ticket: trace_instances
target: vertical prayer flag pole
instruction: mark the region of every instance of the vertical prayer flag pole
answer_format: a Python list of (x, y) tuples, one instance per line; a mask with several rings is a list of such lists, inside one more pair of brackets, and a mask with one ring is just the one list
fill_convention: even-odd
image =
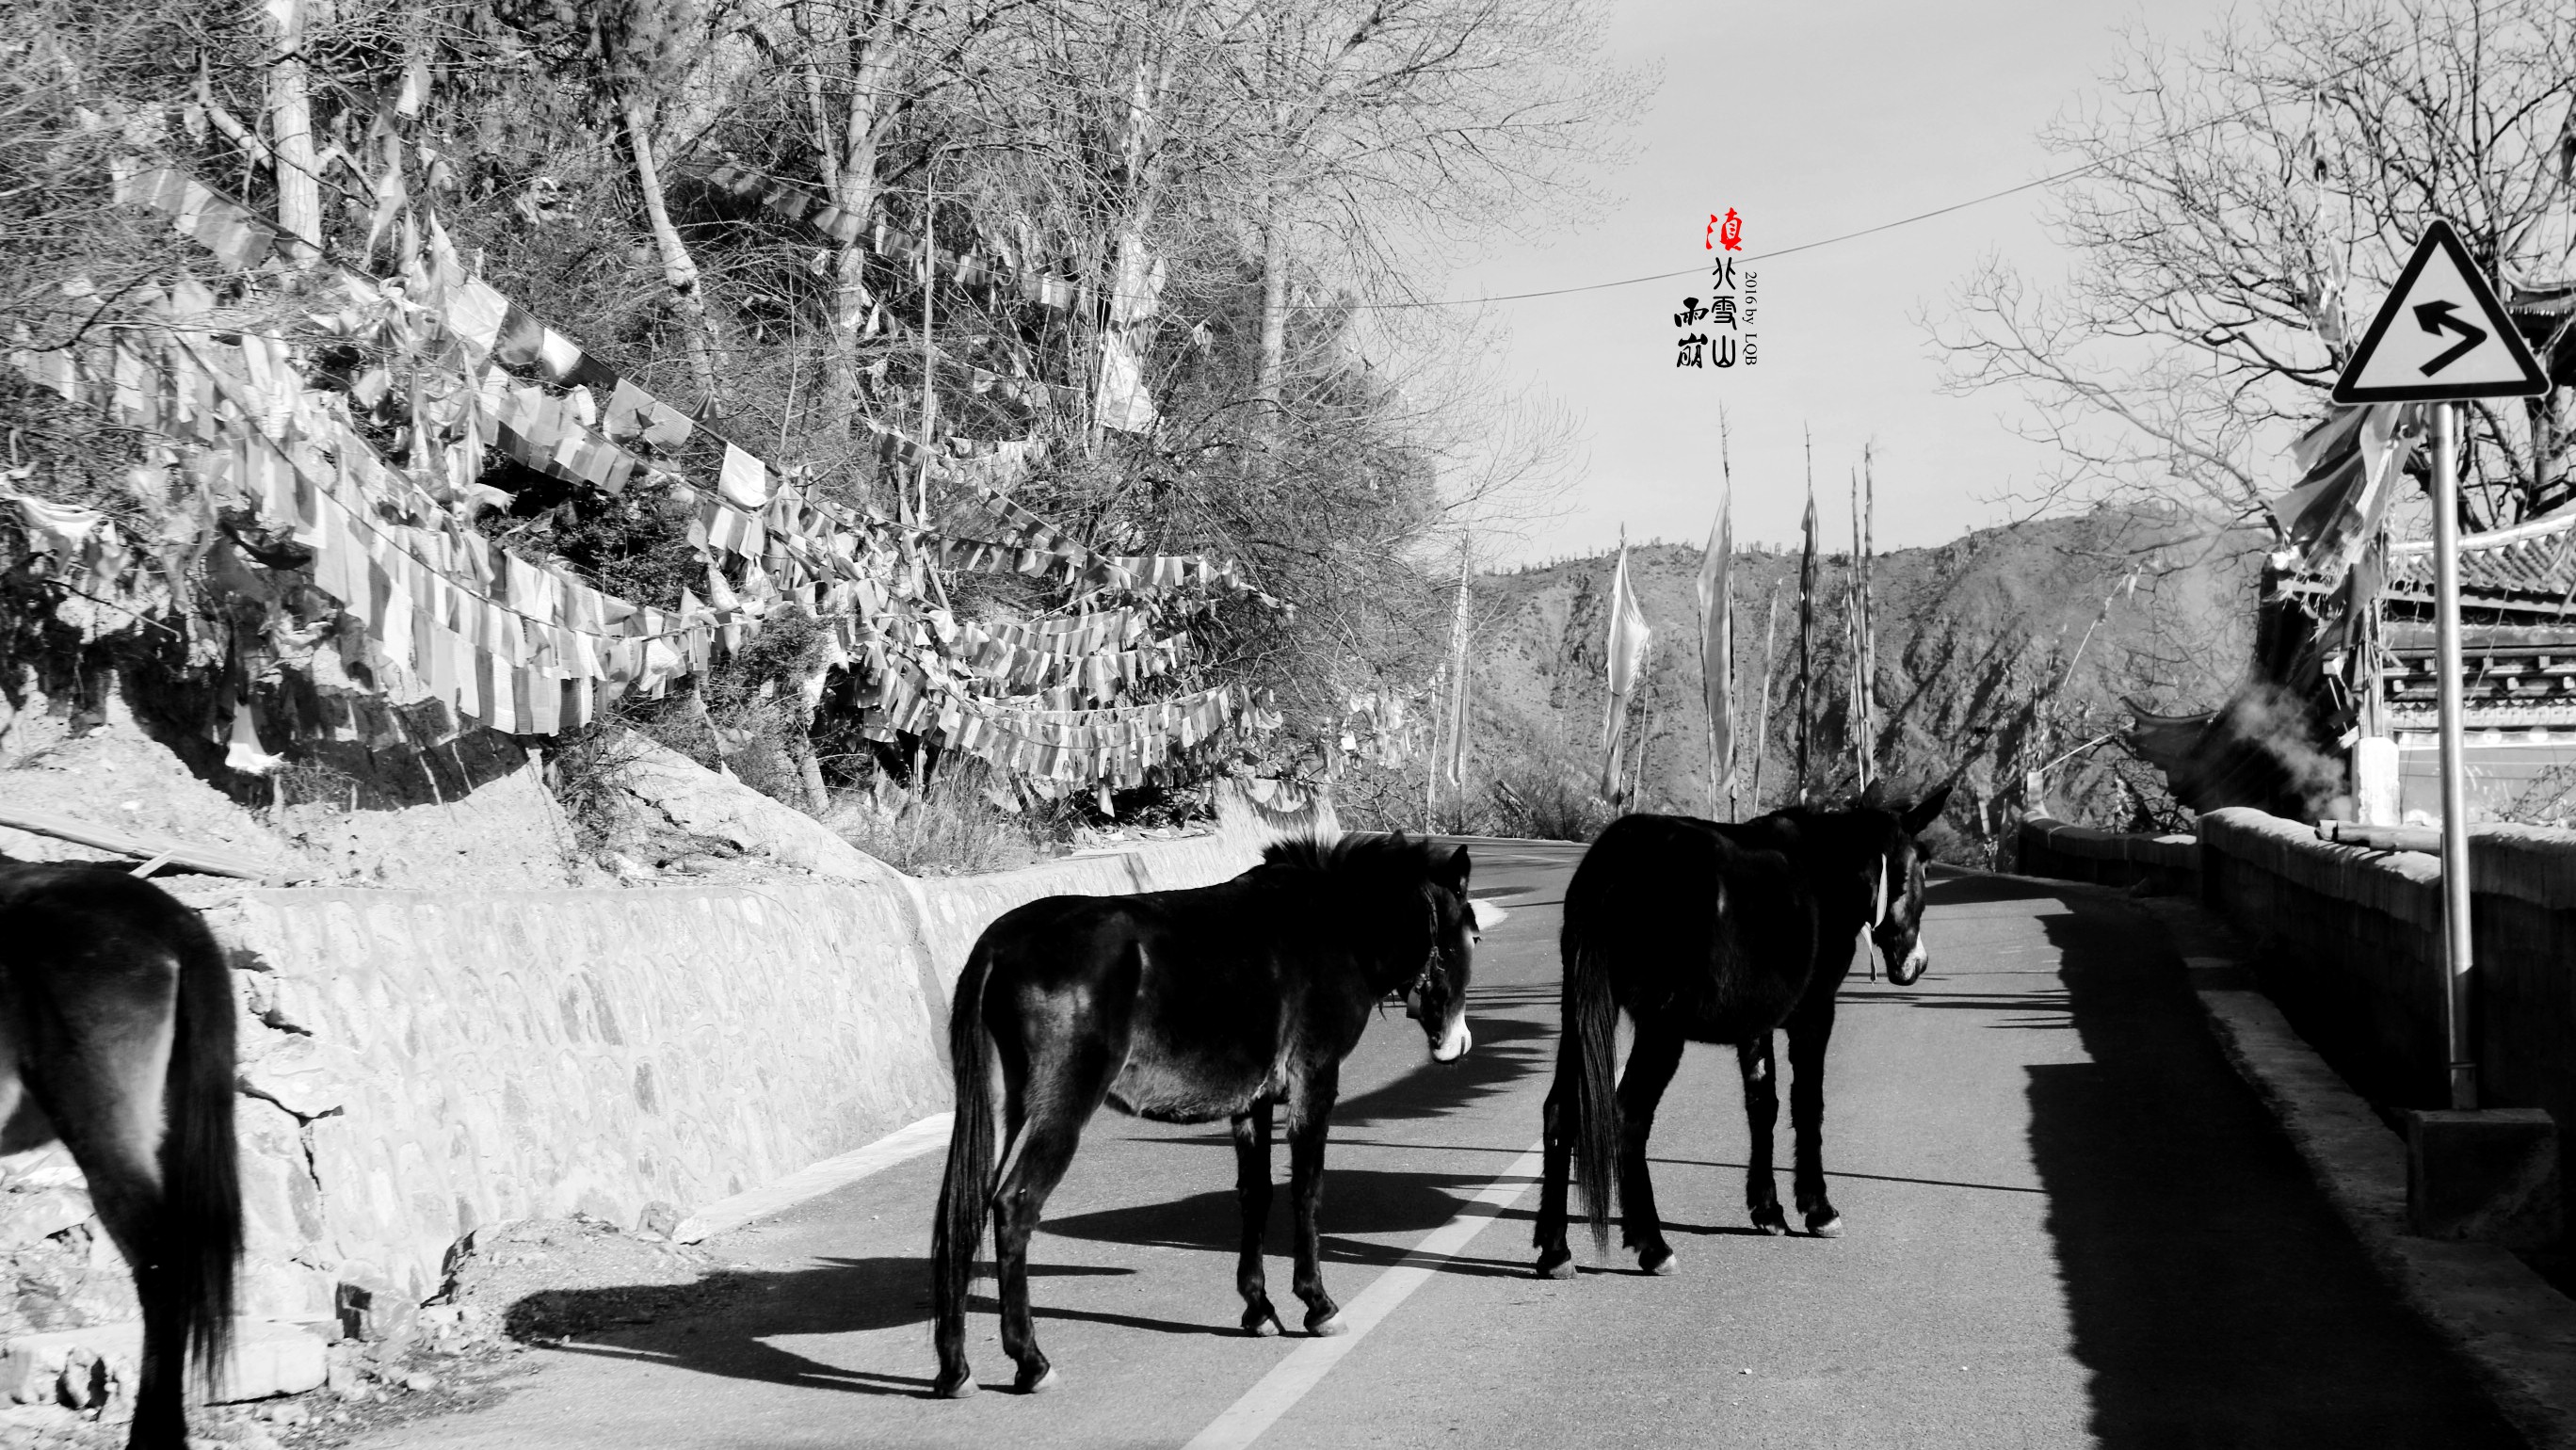
[(1429, 751), (1426, 757), (1425, 814), (1423, 829), (1426, 835), (1436, 834), (1436, 795), (1445, 745), (1444, 723), (1441, 714), (1447, 693), (1445, 682), (1435, 675), (1432, 709), (1433, 732)]
[(1775, 582), (1769, 601), (1764, 640), (1762, 689), (1749, 790), (1752, 811), (1758, 816), (1762, 811), (1761, 781), (1774, 693), (1774, 649), (1779, 616), (1780, 586)]
[(1860, 654), (1867, 629), (1860, 608), (1860, 469), (1852, 469), (1852, 600), (1842, 612), (1845, 632), (1852, 642), (1852, 698), (1850, 702), (1852, 741), (1852, 768), (1860, 777), (1860, 788), (1866, 792), (1870, 786), (1870, 679), (1860, 667)]
[(1468, 674), (1468, 653), (1471, 619), (1472, 528), (1462, 532), (1460, 564), (1453, 621), (1452, 658), (1451, 747), (1444, 764), (1451, 786), (1463, 792), (1463, 763), (1466, 747), (1470, 693)]
[(1875, 689), (1874, 506), (1873, 446), (1864, 445), (1862, 535), (1859, 579), (1861, 588), (1859, 615), (1862, 638), (1860, 667), (1863, 690), (1863, 747), (1865, 768), (1874, 767), (1877, 716)]
[(1720, 508), (1698, 578), (1703, 686), (1708, 715), (1709, 811), (1715, 817), (1721, 790), (1733, 799), (1733, 731), (1731, 568), (1731, 475), (1726, 418), (1720, 409), (1721, 467), (1724, 481)]
[(1433, 747), (1427, 765), (1425, 834), (1437, 834), (1436, 798), (1438, 785), (1444, 773), (1453, 787), (1461, 785), (1468, 692), (1465, 680), (1472, 536), (1463, 534), (1446, 687), (1435, 704)]
[(935, 355), (932, 337), (936, 247), (935, 216), (936, 197), (926, 167), (921, 276), (922, 294), (921, 322), (923, 375), (920, 442), (922, 449), (919, 483), (919, 502), (912, 521), (926, 527), (930, 521), (928, 511), (936, 410), (935, 383)]
[(2433, 402), (2433, 508), (2435, 529), (2437, 666), (2439, 673), (2439, 738), (2443, 819), (2442, 870), (2447, 976), (2444, 998), (2450, 1106), (2457, 1110), (2477, 1107), (2477, 1077), (2470, 1035), (2470, 977), (2473, 955), (2468, 829), (2463, 754), (2462, 646), (2460, 634), (2458, 560), (2458, 403)]
[(1812, 435), (1809, 431), (1806, 441), (1807, 500), (1802, 522), (1803, 544), (1799, 581), (1799, 661), (1797, 678), (1798, 706), (1796, 741), (1797, 802), (1804, 803), (1808, 793), (1811, 713), (1813, 611), (1817, 564), (1816, 547), (1817, 520), (1812, 477)]

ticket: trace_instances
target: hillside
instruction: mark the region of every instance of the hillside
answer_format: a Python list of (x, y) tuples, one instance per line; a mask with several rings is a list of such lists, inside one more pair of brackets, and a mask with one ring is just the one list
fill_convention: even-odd
[[(2195, 520), (2107, 511), (1978, 531), (1939, 548), (1900, 550), (1877, 557), (1876, 757), (1901, 791), (1955, 778), (1950, 818), (1965, 852), (1984, 855), (2019, 812), (2022, 774), (2125, 723), (2124, 698), (2166, 712), (2219, 705), (2246, 661), (2258, 536), (2214, 533)], [(1474, 592), (1473, 731), (1466, 796), (1492, 808), (1496, 786), (1521, 799), (1594, 776), (1603, 711), (1606, 614), (1614, 558), (1606, 556), (1478, 579)], [(1701, 553), (1688, 545), (1634, 548), (1630, 569), (1654, 636), (1647, 677), (1631, 712), (1628, 760), (1639, 781), (1634, 809), (1710, 811), (1694, 583)], [(1759, 773), (1764, 809), (1794, 798), (1797, 554), (1754, 551), (1734, 559), (1740, 811), (1751, 815), (1754, 741), (1764, 679), (1774, 678), (1771, 726)], [(1848, 551), (1822, 556), (1814, 642), (1814, 728), (1809, 771), (1814, 794), (1845, 795), (1856, 785), (1849, 704), (1850, 654), (1842, 632), (1853, 589)], [(2087, 820), (2122, 823), (2171, 811), (2156, 775), (2111, 743), (2096, 745), (2047, 775), (2054, 807)], [(1780, 624), (1766, 670), (1763, 631), (1776, 592)]]

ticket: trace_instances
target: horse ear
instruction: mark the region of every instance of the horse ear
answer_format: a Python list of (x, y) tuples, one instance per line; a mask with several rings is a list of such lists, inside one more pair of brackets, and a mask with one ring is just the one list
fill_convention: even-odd
[(1953, 788), (1945, 783), (1924, 799), (1900, 813), (1900, 823), (1907, 836), (1917, 836), (1940, 816)]
[(1471, 865), (1468, 849), (1463, 845), (1455, 846), (1445, 857), (1435, 855), (1432, 865), (1432, 876), (1435, 882), (1451, 890), (1463, 893), (1470, 875)]

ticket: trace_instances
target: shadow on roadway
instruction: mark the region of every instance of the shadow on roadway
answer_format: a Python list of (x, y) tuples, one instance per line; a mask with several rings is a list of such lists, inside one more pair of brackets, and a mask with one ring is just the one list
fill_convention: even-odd
[[(837, 1367), (764, 1341), (774, 1337), (858, 1333), (930, 1322), (929, 1267), (925, 1257), (909, 1255), (858, 1259), (831, 1258), (792, 1272), (732, 1271), (711, 1275), (698, 1286), (699, 1304), (683, 1307), (661, 1322), (621, 1329), (618, 1342), (543, 1343), (539, 1347), (555, 1353), (649, 1362), (721, 1377), (874, 1395), (927, 1396), (931, 1380)], [(1178, 1333), (1226, 1333), (1225, 1325), (1184, 1325), (1131, 1316), (1047, 1307), (1044, 1282), (1057, 1278), (1128, 1275), (1133, 1269), (1043, 1264), (1031, 1256), (1033, 1313), (1039, 1318), (1089, 1320)], [(586, 1296), (613, 1305), (628, 1303), (629, 1289), (549, 1291), (551, 1313), (578, 1313)], [(999, 1304), (987, 1293), (969, 1298), (970, 1313), (997, 1314)], [(978, 1265), (989, 1283), (989, 1262)]]
[[(523, 1338), (535, 1323), (615, 1326), (618, 1342), (548, 1343), (551, 1352), (647, 1361), (723, 1377), (875, 1395), (926, 1396), (929, 1379), (839, 1368), (765, 1341), (786, 1336), (851, 1334), (930, 1322), (928, 1262), (917, 1256), (824, 1259), (791, 1271), (725, 1271), (673, 1296), (665, 1318), (635, 1323), (635, 1286), (550, 1291), (514, 1308), (506, 1323)], [(1231, 1269), (1240, 1230), (1230, 1136), (1222, 1131), (1136, 1140), (1140, 1147), (1191, 1149), (1191, 1176), (1204, 1169), (1209, 1188), (1180, 1199), (1043, 1219), (1031, 1252), (1032, 1312), (1040, 1320), (1083, 1321), (1180, 1336), (1236, 1336), (1241, 1307)], [(1555, 987), (1479, 990), (1473, 996), (1474, 1051), (1452, 1066), (1424, 1063), (1389, 1084), (1342, 1100), (1333, 1116), (1334, 1134), (1446, 1116), (1546, 1067), (1553, 1051)], [(1354, 1274), (1337, 1283), (1331, 1267), (1384, 1268), (1402, 1260), (1408, 1248), (1365, 1241), (1354, 1234), (1415, 1238), (1449, 1221), (1494, 1179), (1491, 1171), (1395, 1171), (1335, 1167), (1329, 1146), (1319, 1246), (1329, 1283), (1345, 1300), (1366, 1282)], [(1049, 1304), (1048, 1280), (1135, 1273), (1130, 1268), (1046, 1263), (1053, 1237), (1129, 1245), (1202, 1249), (1223, 1257), (1192, 1262), (1206, 1269), (1205, 1319), (1190, 1322)], [(1433, 1267), (1440, 1274), (1522, 1277), (1529, 1271), (1523, 1262), (1451, 1256)], [(1285, 1249), (1291, 1213), (1282, 1151), (1267, 1228), (1273, 1256)], [(993, 1315), (1000, 1307), (988, 1291), (970, 1299), (970, 1314)], [(1288, 1303), (1286, 1266), (1273, 1263), (1273, 1298)], [(1085, 1132), (1094, 1135), (1119, 1115), (1106, 1109)], [(990, 1289), (990, 1259), (978, 1262), (979, 1285)], [(1418, 1038), (1414, 1024), (1389, 1012), (1392, 1022)]]
[(2331, 1208), (2271, 1115), (2224, 1059), (2161, 936), (2116, 896), (1990, 881), (1980, 899), (2056, 899), (2072, 911), (2038, 918), (2061, 959), (2062, 1003), (2090, 1061), (2027, 1067), (2031, 1145), (2080, 1360), (2092, 1373), (2093, 1432), (2103, 1447), (2506, 1446), (2521, 1443), (2430, 1331), (2403, 1309)]
[[(1410, 1250), (1404, 1246), (1366, 1242), (1348, 1235), (1420, 1235), (1445, 1224), (1495, 1179), (1482, 1172), (1334, 1170), (1328, 1152), (1324, 1195), (1319, 1217), (1319, 1250), (1322, 1263), (1387, 1267), (1401, 1260)], [(1043, 1225), (1043, 1234), (1136, 1246), (1197, 1249), (1232, 1258), (1240, 1238), (1240, 1215), (1229, 1171), (1228, 1186), (1175, 1200), (1052, 1219)], [(1529, 1270), (1522, 1262), (1449, 1257), (1439, 1261), (1434, 1272), (1482, 1277), (1525, 1277)], [(1275, 1186), (1264, 1247), (1273, 1256), (1287, 1253), (1293, 1212), (1284, 1181)], [(1230, 1304), (1233, 1299), (1230, 1277), (1217, 1286)]]

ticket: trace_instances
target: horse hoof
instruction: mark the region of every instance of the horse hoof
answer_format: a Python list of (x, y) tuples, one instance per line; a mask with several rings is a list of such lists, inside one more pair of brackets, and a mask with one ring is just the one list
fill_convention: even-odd
[(1751, 1216), (1754, 1226), (1765, 1235), (1784, 1236), (1790, 1232), (1784, 1212), (1775, 1204), (1767, 1207), (1753, 1209)]
[(1242, 1332), (1251, 1337), (1274, 1337), (1284, 1333), (1284, 1328), (1273, 1311), (1260, 1311), (1246, 1316), (1242, 1323)]
[(1677, 1270), (1677, 1255), (1668, 1247), (1640, 1255), (1640, 1268), (1643, 1273), (1655, 1276), (1669, 1276)]
[(970, 1397), (978, 1392), (978, 1386), (969, 1373), (962, 1372), (953, 1380), (944, 1376), (935, 1383), (933, 1393), (935, 1398), (955, 1400)]
[(1573, 1278), (1575, 1271), (1572, 1253), (1566, 1249), (1549, 1250), (1542, 1255), (1535, 1266), (1534, 1273), (1537, 1278), (1562, 1280)]
[(1023, 1373), (1014, 1384), (1021, 1393), (1034, 1395), (1046, 1393), (1059, 1387), (1062, 1381), (1057, 1371), (1050, 1364), (1032, 1381)]
[(1310, 1320), (1307, 1326), (1307, 1331), (1311, 1336), (1320, 1338), (1338, 1336), (1349, 1332), (1350, 1325), (1337, 1311), (1319, 1321)]
[(1814, 1236), (1822, 1238), (1839, 1238), (1843, 1232), (1843, 1224), (1839, 1214), (1828, 1214), (1821, 1219), (1809, 1218), (1808, 1231)]

